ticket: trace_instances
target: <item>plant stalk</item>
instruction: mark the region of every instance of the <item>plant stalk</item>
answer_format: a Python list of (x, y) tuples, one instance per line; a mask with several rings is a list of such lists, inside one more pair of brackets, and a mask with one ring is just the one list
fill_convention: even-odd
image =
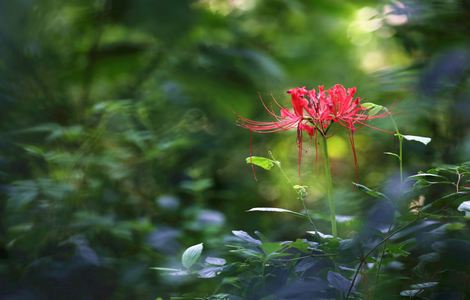
[(333, 185), (331, 173), (331, 169), (328, 151), (327, 139), (326, 136), (322, 135), (323, 152), (324, 156), (325, 177), (327, 182), (327, 198), (329, 206), (330, 212), (330, 219), (332, 231), (332, 235), (335, 237), (337, 236), (336, 215), (335, 203), (333, 197)]
[(401, 134), (400, 134), (398, 130), (397, 131), (399, 142), (399, 158), (400, 176), (400, 181), (402, 184), (403, 180), (403, 138)]
[(388, 109), (386, 108), (383, 109), (388, 113), (389, 113), (389, 116), (392, 122), (396, 133), (395, 134), (397, 137), (399, 141), (399, 159), (400, 177), (400, 182), (403, 182), (403, 137), (398, 128), (398, 126), (395, 120)]

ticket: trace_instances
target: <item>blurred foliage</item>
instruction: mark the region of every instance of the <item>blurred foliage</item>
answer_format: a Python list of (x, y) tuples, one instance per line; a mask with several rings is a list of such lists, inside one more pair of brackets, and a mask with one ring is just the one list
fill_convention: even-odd
[[(470, 203), (470, 189), (469, 184), (470, 162), (457, 166), (443, 166), (413, 175), (400, 184), (390, 184), (395, 189), (386, 188), (383, 193), (358, 184), (368, 197), (372, 206), (367, 215), (359, 219), (339, 217), (341, 232), (350, 234), (350, 238), (341, 238), (315, 231), (307, 231), (309, 238), (283, 241), (270, 241), (261, 233), (256, 230), (257, 239), (241, 229), (232, 232), (235, 238), (226, 238), (224, 258), (207, 257), (205, 262), (201, 262), (202, 247), (193, 257), (198, 264), (185, 265), (185, 254), (199, 245), (188, 248), (182, 258), (182, 263), (187, 269), (173, 269), (155, 268), (172, 277), (190, 276), (205, 279), (219, 277), (219, 285), (213, 294), (204, 299), (353, 299), (396, 299), (400, 296), (424, 299), (465, 299), (470, 293), (468, 285), (470, 262), (466, 254), (470, 248), (469, 216), (460, 214), (459, 204)], [(288, 213), (304, 216), (310, 212), (294, 212), (277, 208), (256, 208), (249, 211), (261, 211), (269, 213)], [(177, 299), (194, 299), (197, 294), (190, 293)], [(434, 185), (442, 186), (437, 195), (433, 190)], [(305, 193), (301, 192), (299, 197), (306, 197)]]
[[(410, 174), (435, 167), (430, 173), (445, 177), (445, 164), (458, 165), (470, 156), (469, 96), (470, 48), (468, 36), (470, 4), (467, 0), (400, 1), (202, 0), (197, 1), (103, 0), (0, 1), (0, 299), (152, 299), (183, 294), (211, 295), (218, 284), (217, 280), (199, 281), (192, 277), (168, 277), (150, 267), (180, 268), (179, 255), (189, 246), (204, 242), (204, 251), (217, 259), (224, 237), (240, 254), (246, 248), (229, 239), (231, 229), (258, 230), (268, 236), (264, 241), (295, 240), (283, 250), (302, 251), (317, 247), (305, 234), (310, 224), (282, 214), (275, 217), (244, 212), (255, 206), (278, 206), (300, 211), (300, 204), (280, 173), (260, 171), (256, 183), (244, 161), (250, 151), (250, 134), (235, 126), (235, 113), (260, 119), (265, 115), (257, 94), (269, 101), (272, 96), (282, 103), (287, 101), (285, 91), (291, 87), (341, 84), (358, 87), (360, 97), (391, 107), (403, 133), (433, 137), (429, 147), (416, 143), (405, 143), (405, 170)], [(383, 290), (397, 296), (403, 290), (422, 290), (411, 285), (434, 281), (432, 274), (445, 269), (443, 299), (458, 299), (464, 291), (453, 287), (461, 283), (454, 270), (462, 271), (454, 258), (464, 258), (469, 243), (463, 237), (469, 221), (448, 222), (439, 217), (437, 221), (422, 221), (417, 228), (425, 236), (437, 228), (443, 243), (430, 248), (431, 238), (416, 253), (430, 260), (432, 275), (414, 278), (411, 269), (423, 266), (401, 242), (389, 247), (382, 265), (393, 270), (383, 275)], [(301, 178), (297, 177), (295, 135), (281, 134), (277, 136), (253, 136), (253, 152), (263, 156), (271, 149), (291, 179), (310, 186), (307, 200), (322, 231), (328, 227), (323, 182), (313, 149), (307, 149)], [(357, 136), (361, 183), (373, 187), (382, 185), (385, 194), (396, 190), (397, 161), (381, 153), (397, 148), (394, 136), (363, 127)], [(350, 191), (354, 170), (345, 137), (337, 135), (331, 142), (339, 214), (358, 216), (341, 230), (351, 239), (371, 215), (372, 200)], [(267, 242), (261, 251), (250, 252), (257, 267), (247, 271), (257, 273), (261, 256), (281, 251), (279, 244)], [(345, 270), (325, 275), (329, 293), (352, 275)], [(448, 191), (430, 186), (423, 195), (426, 199), (443, 199)], [(208, 260), (204, 276), (219, 272), (220, 260)], [(406, 268), (407, 280), (397, 280), (402, 269), (393, 269), (395, 255)], [(389, 120), (379, 120), (373, 126), (393, 131)], [(458, 194), (448, 208), (457, 216)], [(432, 258), (433, 252), (450, 259)], [(421, 177), (416, 185), (426, 184)]]

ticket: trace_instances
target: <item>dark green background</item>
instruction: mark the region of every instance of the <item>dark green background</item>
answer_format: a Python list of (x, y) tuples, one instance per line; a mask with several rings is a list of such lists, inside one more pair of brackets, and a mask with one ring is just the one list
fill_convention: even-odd
[[(303, 236), (308, 225), (289, 217), (245, 213), (252, 206), (275, 206), (300, 210), (300, 206), (279, 173), (259, 170), (257, 183), (243, 160), (249, 155), (250, 133), (236, 125), (236, 113), (258, 120), (270, 120), (258, 99), (258, 93), (270, 104), (271, 95), (283, 104), (290, 105), (285, 91), (291, 87), (341, 84), (357, 87), (360, 98), (390, 107), (403, 133), (433, 137), (428, 147), (415, 143), (405, 144), (405, 172), (412, 173), (442, 163), (458, 163), (470, 157), (469, 103), (470, 45), (470, 2), (466, 0), (390, 2), (386, 1), (214, 0), (189, 1), (183, 0), (68, 0), (3, 0), (0, 4), (0, 299), (153, 299), (190, 291), (210, 294), (213, 282), (167, 279), (149, 267), (177, 265), (180, 253), (188, 246), (204, 241), (207, 252), (216, 254), (232, 229), (260, 230), (272, 239)], [(309, 205), (319, 218), (327, 218), (322, 175), (311, 146), (306, 146), (301, 178), (297, 177), (295, 132), (253, 136), (254, 154), (264, 156), (271, 150), (293, 180), (310, 187)], [(361, 182), (377, 187), (397, 173), (397, 162), (381, 153), (397, 149), (393, 135), (363, 127), (358, 129), (357, 138)], [(355, 170), (346, 137), (338, 130), (331, 142), (339, 214), (362, 216), (369, 205), (350, 195)], [(378, 120), (373, 125), (391, 131), (389, 120)], [(326, 219), (321, 229), (329, 231)]]

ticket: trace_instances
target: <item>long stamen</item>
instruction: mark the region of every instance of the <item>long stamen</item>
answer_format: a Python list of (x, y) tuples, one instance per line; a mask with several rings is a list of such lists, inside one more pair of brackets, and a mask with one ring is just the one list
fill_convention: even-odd
[(359, 181), (358, 166), (358, 162), (357, 155), (355, 147), (354, 133), (353, 130), (350, 130), (349, 134), (349, 138), (352, 151), (354, 160), (355, 172), (356, 181)]

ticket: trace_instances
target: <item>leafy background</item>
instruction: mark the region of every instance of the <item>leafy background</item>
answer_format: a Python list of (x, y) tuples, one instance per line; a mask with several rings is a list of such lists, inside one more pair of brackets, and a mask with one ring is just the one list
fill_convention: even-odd
[[(468, 36), (470, 5), (469, 0), (397, 1), (203, 0), (195, 1), (53, 0), (33, 1), (0, 1), (0, 215), (0, 299), (152, 299), (191, 292), (204, 296), (212, 293), (217, 280), (201, 281), (189, 278), (169, 278), (149, 267), (178, 265), (179, 255), (189, 246), (204, 242), (205, 250), (216, 255), (233, 229), (258, 230), (273, 240), (304, 237), (310, 225), (296, 218), (244, 212), (254, 206), (276, 206), (300, 211), (300, 204), (280, 173), (258, 171), (256, 183), (244, 159), (250, 154), (250, 133), (235, 125), (236, 113), (255, 119), (268, 119), (257, 96), (289, 104), (285, 91), (291, 87), (341, 84), (357, 87), (361, 98), (390, 107), (403, 133), (430, 136), (434, 140), (426, 147), (418, 143), (405, 143), (405, 170), (409, 175), (442, 164), (459, 164), (470, 157), (469, 95), (470, 47)], [(312, 148), (307, 147), (301, 177), (297, 177), (297, 153), (294, 134), (253, 135), (253, 152), (264, 157), (271, 150), (291, 178), (309, 187), (308, 204), (320, 222), (321, 229), (328, 230), (322, 173)], [(357, 136), (361, 184), (385, 187), (397, 177), (397, 161), (382, 154), (398, 147), (393, 135), (362, 127)], [(367, 216), (371, 203), (351, 187), (355, 172), (346, 138), (339, 133), (330, 139), (339, 215)], [(397, 278), (397, 282), (387, 287), (395, 296), (409, 284)], [(388, 130), (393, 128), (388, 120), (375, 121), (373, 125)], [(463, 257), (468, 243), (455, 247), (457, 257)]]

